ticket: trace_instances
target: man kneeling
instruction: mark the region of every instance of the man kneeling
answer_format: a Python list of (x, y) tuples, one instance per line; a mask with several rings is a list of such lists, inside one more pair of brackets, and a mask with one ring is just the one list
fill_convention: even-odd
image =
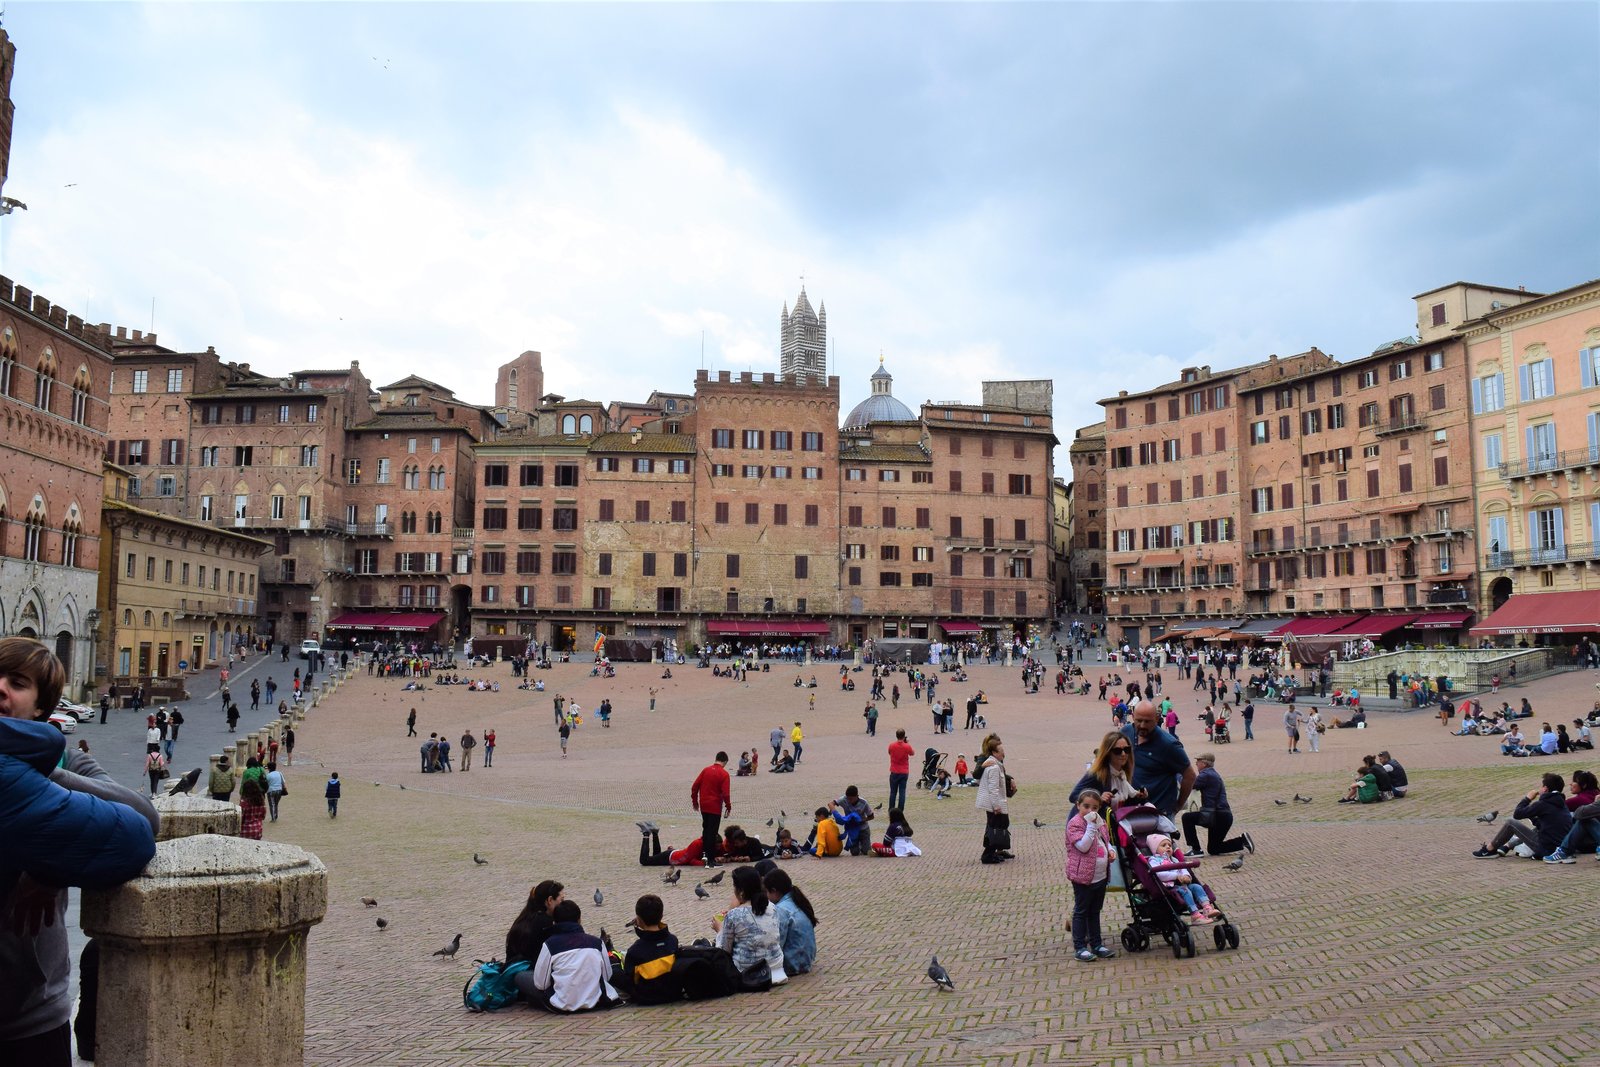
[(580, 927), (581, 909), (575, 901), (564, 900), (552, 911), (553, 931), (542, 947), (534, 967), (515, 976), (516, 985), (531, 1005), (553, 1012), (568, 1013), (611, 1007), (616, 1003), (617, 993), (609, 983), (613, 965), (599, 938), (584, 933)]

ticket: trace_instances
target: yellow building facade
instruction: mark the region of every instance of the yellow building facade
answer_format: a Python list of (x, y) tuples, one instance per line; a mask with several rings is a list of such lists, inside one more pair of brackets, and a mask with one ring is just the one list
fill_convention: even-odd
[(237, 641), (253, 639), (258, 625), (257, 595), (262, 558), (274, 550), (272, 543), (214, 526), (163, 515), (133, 505), (127, 501), (127, 471), (108, 464), (102, 512), (102, 530), (98, 600), (102, 621), (96, 672), (101, 680), (135, 684), (173, 678), (218, 662)]

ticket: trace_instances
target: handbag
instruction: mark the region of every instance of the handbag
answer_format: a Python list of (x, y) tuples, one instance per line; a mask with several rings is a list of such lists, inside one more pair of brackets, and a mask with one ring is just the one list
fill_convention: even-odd
[(1011, 836), (1008, 827), (993, 826), (986, 828), (984, 839), (984, 848), (989, 851), (1008, 851), (1011, 846)]
[(1004, 774), (1005, 790), (1005, 794), (1008, 799), (1013, 797), (1017, 794), (1018, 788), (1014, 778), (1008, 774)]
[(1117, 845), (1112, 843), (1108, 845), (1108, 891), (1127, 892), (1127, 885), (1120, 860), (1120, 855)]

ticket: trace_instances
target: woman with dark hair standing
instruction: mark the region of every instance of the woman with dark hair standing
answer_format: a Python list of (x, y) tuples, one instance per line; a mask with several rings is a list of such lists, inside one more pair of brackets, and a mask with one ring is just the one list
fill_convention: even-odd
[(733, 899), (724, 917), (712, 919), (713, 928), (717, 933), (716, 946), (731, 953), (735, 967), (743, 974), (759, 964), (769, 968), (773, 985), (787, 981), (780, 938), (778, 916), (763, 886), (761, 874), (752, 866), (739, 866), (732, 871)]
[(1008, 781), (1003, 762), (1005, 755), (1003, 743), (997, 734), (990, 734), (983, 741), (979, 763), (979, 782), (975, 807), (986, 812), (986, 821), (981, 862), (985, 864), (997, 864), (1015, 856), (1010, 851), (1009, 816), (1007, 812)]
[(773, 903), (778, 921), (784, 969), (790, 976), (809, 972), (816, 956), (815, 928), (817, 921), (813, 906), (803, 892), (794, 886), (788, 873), (779, 867), (765, 873), (763, 883), (768, 899)]
[(545, 880), (534, 886), (525, 906), (512, 925), (506, 937), (506, 962), (525, 960), (531, 964), (538, 959), (540, 950), (552, 932), (554, 923), (551, 914), (557, 904), (564, 900), (564, 885), (553, 880)]

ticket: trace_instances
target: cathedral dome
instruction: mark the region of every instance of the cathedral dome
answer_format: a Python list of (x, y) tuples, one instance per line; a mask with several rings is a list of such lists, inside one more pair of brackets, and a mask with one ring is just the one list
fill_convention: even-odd
[(870, 423), (914, 421), (917, 417), (911, 409), (892, 395), (892, 375), (886, 370), (880, 355), (880, 365), (870, 377), (871, 385), (871, 394), (852, 409), (844, 420), (843, 429), (862, 428)]

